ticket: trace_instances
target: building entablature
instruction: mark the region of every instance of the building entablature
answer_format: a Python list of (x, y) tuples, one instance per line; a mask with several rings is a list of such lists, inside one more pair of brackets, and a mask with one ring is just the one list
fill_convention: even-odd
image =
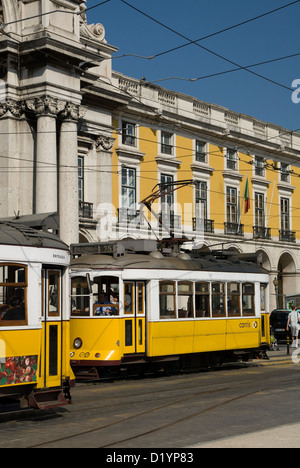
[(113, 85), (133, 97), (127, 112), (137, 113), (138, 109), (144, 116), (143, 107), (152, 108), (152, 118), (155, 123), (174, 125), (182, 131), (187, 130), (197, 133), (201, 132), (202, 136), (212, 139), (217, 144), (228, 147), (233, 146), (238, 147), (241, 152), (250, 153), (271, 158), (276, 161), (285, 161), (296, 163), (300, 161), (300, 133), (287, 130), (279, 126), (261, 121), (243, 114), (236, 113), (220, 106), (209, 104), (190, 96), (165, 89), (142, 80), (133, 79), (117, 72), (113, 72)]

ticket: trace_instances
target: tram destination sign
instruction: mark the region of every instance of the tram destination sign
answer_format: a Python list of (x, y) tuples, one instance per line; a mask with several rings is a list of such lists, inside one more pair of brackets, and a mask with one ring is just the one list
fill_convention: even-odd
[(107, 243), (91, 243), (75, 244), (71, 245), (71, 254), (74, 256), (88, 255), (103, 254), (108, 254), (115, 255), (119, 253), (120, 256), (123, 253), (120, 251), (125, 249), (120, 249), (118, 245), (114, 242), (109, 242)]
[(106, 242), (93, 243), (71, 244), (71, 253), (73, 257), (85, 255), (94, 255), (99, 254), (106, 255), (104, 254), (112, 255), (117, 258), (124, 256), (126, 251), (150, 253), (157, 251), (157, 241), (146, 239), (135, 240), (131, 239), (125, 239), (127, 240)]

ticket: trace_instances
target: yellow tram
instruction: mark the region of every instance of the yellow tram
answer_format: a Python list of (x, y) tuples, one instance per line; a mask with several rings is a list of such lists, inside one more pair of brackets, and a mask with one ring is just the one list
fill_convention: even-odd
[(68, 247), (55, 236), (13, 223), (0, 223), (0, 410), (15, 399), (19, 399), (22, 407), (46, 408), (64, 405), (70, 400), (69, 385), (74, 379), (69, 360), (70, 323), (68, 302), (69, 298), (68, 290), (69, 286), (68, 271), (70, 256)]
[(157, 243), (149, 240), (143, 241), (124, 240), (107, 244), (72, 245), (74, 258), (71, 262), (71, 365), (77, 378), (96, 377), (114, 369), (128, 369), (131, 365), (166, 366), (170, 364), (177, 367), (207, 365), (256, 357), (267, 349), (270, 341), (268, 301), (269, 274), (256, 263), (239, 259), (234, 252), (212, 252), (208, 254), (163, 252), (157, 250)]

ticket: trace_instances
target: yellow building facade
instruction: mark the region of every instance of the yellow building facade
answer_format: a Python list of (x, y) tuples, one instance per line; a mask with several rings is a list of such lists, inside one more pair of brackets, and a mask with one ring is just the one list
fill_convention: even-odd
[[(241, 254), (260, 253), (261, 263), (271, 274), (271, 287), (270, 308), (283, 307), (288, 297), (300, 293), (300, 134), (212, 104), (205, 103), (192, 97), (170, 91), (147, 82), (137, 80), (113, 71), (112, 80), (113, 86), (128, 96), (128, 103), (114, 110), (112, 116), (114, 145), (109, 152), (110, 160), (106, 156), (105, 176), (112, 188), (111, 209), (109, 196), (105, 202), (97, 200), (97, 235), (89, 233), (89, 241), (127, 238), (167, 238), (171, 232), (180, 237), (185, 236), (189, 239), (188, 248), (212, 246), (216, 249), (234, 249)], [(166, 228), (161, 227), (156, 218), (145, 209), (141, 209), (140, 202), (149, 195), (157, 184), (168, 184), (187, 179), (193, 180), (194, 184), (158, 199), (152, 207)]]

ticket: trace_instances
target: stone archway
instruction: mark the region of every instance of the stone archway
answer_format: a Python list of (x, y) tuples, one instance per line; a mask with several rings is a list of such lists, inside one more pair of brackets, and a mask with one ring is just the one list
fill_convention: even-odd
[(296, 265), (294, 260), (291, 254), (286, 252), (280, 256), (278, 267), (278, 287), (279, 305), (281, 308), (285, 308), (285, 300), (286, 296), (290, 296), (298, 294), (298, 280), (296, 270)]
[(259, 262), (262, 266), (265, 269), (270, 273), (272, 267), (271, 266), (271, 262), (268, 254), (263, 250), (259, 250), (255, 253), (259, 254)]

